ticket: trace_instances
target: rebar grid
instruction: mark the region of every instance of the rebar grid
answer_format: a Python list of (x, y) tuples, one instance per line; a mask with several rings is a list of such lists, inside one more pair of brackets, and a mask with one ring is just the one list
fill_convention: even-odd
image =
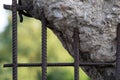
[[(17, 10), (27, 10), (28, 8), (28, 7), (26, 8), (25, 6), (17, 5), (17, 0), (12, 0), (12, 6), (10, 5), (4, 5), (4, 8), (7, 9), (12, 10), (12, 27), (13, 25), (12, 30), (12, 49), (13, 55), (12, 53), (13, 63), (11, 64), (5, 64), (4, 67), (11, 67), (13, 68), (12, 72), (13, 70), (13, 80), (17, 80), (17, 67), (41, 67), (42, 69), (42, 79), (40, 80), (47, 80), (47, 67), (67, 67), (71, 66), (74, 67), (74, 80), (79, 80), (79, 66), (98, 66), (102, 68), (107, 67), (112, 67), (116, 64), (116, 80), (120, 80), (120, 75), (119, 77), (120, 73), (120, 24), (118, 24), (117, 29), (117, 34), (116, 32), (117, 38), (117, 48), (116, 59), (116, 63), (113, 62), (111, 63), (106, 63), (98, 62), (94, 63), (90, 62), (83, 63), (79, 61), (79, 32), (77, 28), (74, 29), (74, 36), (73, 34), (74, 42), (74, 46), (73, 44), (74, 52), (74, 63), (47, 63), (47, 42), (46, 44), (47, 40), (47, 29), (45, 21), (45, 19), (46, 18), (42, 17), (41, 21), (42, 23), (42, 63), (17, 63)], [(41, 15), (43, 16), (45, 15)]]

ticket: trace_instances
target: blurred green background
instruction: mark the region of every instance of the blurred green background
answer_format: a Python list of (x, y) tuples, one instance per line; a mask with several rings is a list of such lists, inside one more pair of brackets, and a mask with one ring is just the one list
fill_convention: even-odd
[[(21, 63), (37, 63), (41, 62), (41, 24), (39, 20), (31, 19), (33, 18), (28, 18), (24, 17), (24, 22), (20, 24), (18, 20), (18, 62)], [(11, 38), (12, 31), (11, 20), (11, 16), (7, 19), (9, 20), (9, 24), (6, 27), (4, 31), (5, 32), (0, 33), (0, 69), (0, 80), (12, 80), (12, 69), (10, 68), (3, 68), (3, 64), (10, 63), (12, 63), (12, 36)], [(48, 41), (47, 45), (48, 49), (47, 48), (48, 56), (48, 62), (73, 62), (73, 59), (66, 50), (65, 50), (60, 42), (54, 34), (49, 28), (48, 31), (48, 37), (47, 41)], [(48, 67), (47, 76), (47, 80), (73, 80), (74, 78), (74, 68), (72, 67)], [(41, 68), (37, 67), (31, 67), (29, 68), (18, 68), (18, 80), (40, 80), (41, 78)], [(90, 80), (89, 77), (86, 76), (84, 72), (80, 69), (80, 80)]]

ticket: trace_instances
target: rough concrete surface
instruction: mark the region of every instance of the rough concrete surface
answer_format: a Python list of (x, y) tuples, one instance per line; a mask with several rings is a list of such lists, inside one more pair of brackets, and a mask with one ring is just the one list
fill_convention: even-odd
[[(51, 26), (49, 28), (56, 34), (62, 43), (63, 45), (72, 56), (74, 56), (73, 49), (73, 30), (76, 26), (79, 29), (80, 45), (79, 49), (81, 53), (80, 52), (81, 61), (84, 62), (89, 61), (94, 62), (98, 61), (103, 62), (111, 62), (115, 61), (116, 47), (116, 28), (120, 18), (120, 0), (30, 0), (30, 2), (29, 2), (26, 0), (24, 0), (23, 3), (25, 5), (29, 5), (29, 4), (33, 5), (33, 9), (30, 11), (28, 12), (34, 17), (38, 19), (41, 19), (42, 9), (44, 12), (46, 20), (50, 23), (47, 25)], [(115, 80), (114, 77), (114, 68), (106, 68), (102, 69), (94, 67), (83, 67), (83, 68), (93, 80)], [(103, 72), (104, 70), (104, 74)]]

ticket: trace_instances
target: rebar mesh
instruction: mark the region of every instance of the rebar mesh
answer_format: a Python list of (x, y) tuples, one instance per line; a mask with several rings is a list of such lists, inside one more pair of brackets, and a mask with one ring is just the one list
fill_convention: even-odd
[(13, 68), (12, 72), (13, 70), (13, 80), (17, 80), (17, 67), (42, 67), (42, 79), (40, 80), (47, 80), (47, 67), (67, 67), (71, 66), (74, 67), (74, 80), (79, 80), (79, 66), (98, 66), (102, 68), (105, 67), (114, 67), (112, 66), (116, 64), (116, 80), (120, 80), (120, 24), (118, 24), (117, 29), (117, 50), (116, 63), (106, 63), (98, 62), (94, 63), (90, 62), (83, 63), (79, 61), (79, 35), (78, 30), (76, 27), (74, 30), (74, 47), (73, 45), (74, 49), (74, 62), (72, 63), (47, 63), (47, 42), (46, 44), (47, 40), (47, 28), (46, 26), (44, 17), (41, 19), (42, 23), (42, 63), (27, 63), (29, 64), (21, 63), (17, 63), (17, 12), (18, 8), (21, 10), (25, 10), (25, 8), (26, 7), (17, 5), (17, 0), (12, 0), (12, 5), (4, 5), (4, 8), (7, 9), (12, 10), (12, 27), (13, 25), (12, 30), (12, 49), (13, 55), (12, 53), (13, 63), (11, 64), (5, 64), (4, 67), (11, 67)]

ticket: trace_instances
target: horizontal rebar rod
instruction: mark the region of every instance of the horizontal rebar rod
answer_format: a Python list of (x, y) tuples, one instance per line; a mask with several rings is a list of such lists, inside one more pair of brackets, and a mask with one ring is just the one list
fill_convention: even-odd
[[(101, 63), (80, 63), (79, 66), (101, 66), (102, 68), (102, 66), (106, 67), (110, 67), (111, 65), (111, 67), (115, 65), (115, 63), (103, 63), (99, 62)], [(18, 63), (18, 67), (38, 67), (42, 66), (42, 63)], [(47, 63), (47, 66), (50, 67), (60, 66), (64, 66), (65, 68), (65, 66), (69, 67), (70, 66), (74, 66), (74, 63)], [(12, 64), (4, 64), (4, 67), (12, 67), (14, 65)]]
[[(17, 10), (30, 10), (30, 9), (32, 6), (29, 7), (17, 5)], [(4, 4), (4, 9), (11, 10), (12, 10), (12, 5), (8, 5)]]

